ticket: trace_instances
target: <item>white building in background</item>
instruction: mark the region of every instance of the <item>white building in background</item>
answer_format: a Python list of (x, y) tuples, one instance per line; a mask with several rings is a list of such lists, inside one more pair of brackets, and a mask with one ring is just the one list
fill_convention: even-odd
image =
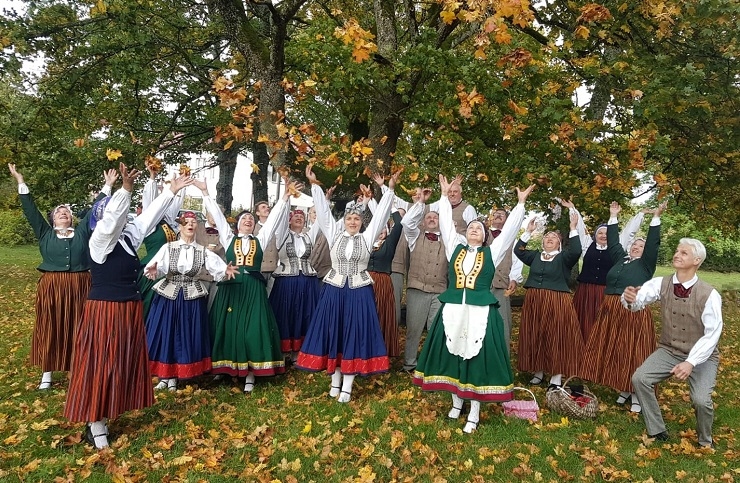
[[(252, 171), (252, 162), (248, 157), (238, 156), (232, 191), (232, 212), (237, 212), (243, 209), (252, 209), (255, 203), (261, 201), (253, 199), (253, 193), (251, 177)], [(215, 199), (217, 194), (216, 186), (219, 178), (219, 167), (209, 167), (212, 158), (204, 156), (194, 156), (188, 163), (193, 176), (206, 181), (210, 197)], [(285, 192), (285, 187), (278, 173), (269, 165), (267, 174), (268, 194), (268, 202), (272, 207)], [(186, 201), (183, 205), (189, 209), (202, 210), (201, 191), (191, 185), (185, 189)], [(313, 198), (303, 193), (300, 198), (291, 198), (291, 206), (307, 209), (313, 205)], [(168, 165), (168, 178), (179, 171), (179, 165)]]

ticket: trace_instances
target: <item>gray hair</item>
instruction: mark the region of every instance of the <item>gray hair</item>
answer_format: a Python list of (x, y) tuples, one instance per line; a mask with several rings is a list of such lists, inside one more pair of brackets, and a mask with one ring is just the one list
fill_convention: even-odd
[(691, 238), (681, 238), (679, 241), (679, 245), (687, 245), (691, 247), (693, 254), (700, 260), (699, 267), (706, 258), (706, 249), (704, 245), (699, 240)]

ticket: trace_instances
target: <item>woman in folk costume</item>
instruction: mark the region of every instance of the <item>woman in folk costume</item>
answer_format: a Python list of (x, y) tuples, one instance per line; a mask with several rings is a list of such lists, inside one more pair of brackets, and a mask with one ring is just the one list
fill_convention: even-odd
[[(401, 221), (402, 217), (400, 213), (394, 210), (391, 215), (393, 226), (385, 226), (373, 244), (370, 259), (368, 263), (368, 272), (373, 280), (373, 289), (375, 302), (379, 317), (379, 321), (387, 352), (388, 357), (398, 357), (400, 353), (395, 307), (395, 298), (393, 284), (391, 278), (391, 269), (397, 246), (403, 233)], [(385, 185), (383, 175), (375, 175), (374, 179), (380, 188)], [(374, 199), (370, 199), (368, 207), (371, 211), (375, 211), (377, 204)]]
[(571, 375), (577, 374), (584, 345), (577, 316), (573, 305), (568, 282), (572, 268), (579, 260), (581, 253), (581, 247), (576, 228), (578, 217), (575, 213), (570, 213), (570, 242), (567, 251), (562, 251), (562, 240), (560, 234), (552, 231), (545, 234), (542, 241), (543, 250), (527, 250), (526, 246), (535, 228), (535, 219), (530, 220), (525, 232), (515, 246), (515, 255), (531, 268), (524, 286), (527, 290), (522, 308), (519, 337), (518, 371), (535, 373), (531, 384), (538, 384), (542, 382), (545, 372), (551, 374), (550, 385), (562, 385), (562, 374)]
[[(585, 224), (581, 215), (575, 208), (572, 202), (561, 200), (562, 205), (578, 215), (578, 223), (576, 228), (581, 242), (583, 260), (581, 270), (577, 279), (578, 283), (573, 298), (573, 304), (580, 323), (581, 331), (584, 342), (588, 341), (591, 330), (595, 322), (598, 310), (604, 298), (607, 274), (614, 264), (607, 248), (607, 224), (602, 224), (597, 227), (593, 237), (587, 235)], [(619, 238), (619, 242), (622, 247), (628, 247), (631, 243), (644, 218), (644, 212), (638, 212), (633, 218), (628, 221)]]
[[(515, 240), (524, 217), (524, 203), (535, 185), (522, 191), (517, 188), (518, 204), (505, 223), (501, 233), (490, 246), (485, 246), (487, 229), (483, 222), (476, 220), (469, 223), (464, 237), (456, 231), (452, 213), (452, 207), (447, 196), (450, 185), (445, 177), (440, 175), (441, 198), (439, 202), (439, 216), (440, 230), (449, 264), (448, 289), (438, 297), (442, 304), (432, 324), (419, 357), (413, 381), (425, 391), (449, 391), (452, 396), (452, 408), (447, 416), (456, 420), (460, 415), (465, 399), (471, 399), (471, 408), (463, 432), (470, 433), (477, 429), (481, 402), (512, 400), (513, 379), (507, 342), (504, 336), (503, 321), (498, 310), (498, 300), (489, 292), (496, 266), (504, 257), (507, 250)], [(409, 210), (408, 216), (412, 217), (422, 209), (429, 195), (427, 191)]]
[(389, 191), (383, 195), (376, 212), (364, 232), (360, 233), (363, 211), (357, 204), (350, 205), (342, 219), (335, 221), (331, 214), (329, 205), (310, 165), (306, 169), (307, 178), (312, 184), (312, 194), (317, 210), (317, 223), (329, 242), (331, 249), (332, 268), (324, 279), (324, 285), (296, 364), (298, 368), (310, 371), (326, 370), (331, 376), (330, 396), (343, 403), (350, 401), (355, 375), (365, 376), (388, 371), (389, 363), (379, 324), (372, 288), (372, 279), (367, 271), (373, 243), (384, 227), (390, 213), (395, 183), (400, 175), (400, 171), (393, 175), (389, 182)]
[(319, 281), (315, 270), (311, 265), (310, 260), (319, 230), (315, 222), (305, 234), (306, 215), (302, 210), (295, 210), (290, 213), (287, 223), (277, 227), (276, 237), (278, 250), (278, 264), (273, 274), (274, 282), (269, 301), (275, 316), (280, 334), (282, 351), (294, 364), (306, 333), (319, 296)]
[[(145, 324), (148, 319), (148, 315), (154, 294), (153, 287), (156, 281), (146, 277), (143, 269), (157, 253), (161, 247), (176, 240), (180, 226), (177, 220), (178, 214), (183, 204), (183, 197), (181, 194), (174, 199), (150, 233), (146, 234), (143, 243), (147, 253), (141, 260), (141, 269), (137, 282), (142, 295)], [(152, 165), (148, 163), (147, 168), (150, 175), (142, 191), (142, 209), (146, 209), (159, 194), (161, 190), (156, 178), (157, 172)]]
[[(228, 265), (216, 254), (195, 242), (198, 220), (194, 212), (186, 211), (180, 217), (179, 240), (164, 245), (145, 267), (145, 274), (150, 280), (159, 279), (152, 289), (155, 293), (146, 324), (150, 372), (161, 379), (154, 389), (176, 389), (178, 379), (194, 378), (211, 370), (211, 342), (207, 306), (208, 291), (204, 282), (197, 278), (203, 268), (217, 281), (233, 278), (238, 271), (236, 267)], [(194, 181), (195, 185), (208, 194), (203, 181)]]
[[(45, 390), (51, 387), (53, 371), (68, 371), (70, 367), (74, 337), (91, 284), (89, 252), (88, 243), (91, 233), (88, 223), (91, 211), (74, 228), (72, 213), (68, 205), (58, 205), (47, 219), (40, 213), (21, 174), (16, 169), (15, 164), (8, 164), (11, 175), (16, 179), (23, 211), (37, 238), (42, 261), (37, 269), (42, 273), (37, 286), (35, 309), (36, 321), (33, 331), (30, 359), (32, 364), (41, 366), (42, 376), (38, 389)], [(104, 172), (105, 185), (95, 201), (110, 195), (111, 187), (117, 176), (115, 169)]]
[(244, 393), (251, 393), (254, 388), (255, 376), (270, 376), (285, 373), (285, 362), (281, 349), (280, 338), (274, 314), (269, 304), (265, 280), (260, 271), (262, 263), (263, 247), (267, 247), (279, 225), (287, 222), (289, 193), (299, 190), (302, 185), (286, 181), (286, 193), (274, 206), (258, 234), (253, 235), (256, 223), (255, 216), (246, 210), (237, 216), (237, 235), (230, 230), (227, 220), (210, 197), (204, 195), (204, 203), (208, 212), (213, 215), (222, 245), (226, 248), (226, 260), (240, 269), (234, 279), (218, 282), (218, 289), (209, 314), (213, 346), (212, 357), (213, 373), (245, 378)]
[(626, 286), (639, 286), (652, 278), (656, 268), (660, 243), (660, 217), (666, 206), (662, 204), (652, 211), (653, 215), (646, 239), (636, 238), (626, 251), (619, 241), (617, 216), (621, 211), (620, 205), (613, 201), (610, 207), (611, 217), (608, 224), (607, 235), (608, 251), (614, 263), (606, 278), (606, 295), (597, 315), (592, 334), (587, 343), (579, 376), (620, 391), (617, 401), (620, 405), (631, 399), (630, 411), (640, 413), (642, 408), (632, 386), (631, 377), (635, 371), (656, 348), (656, 338), (652, 315), (649, 307), (633, 312), (623, 307), (620, 298)]
[(145, 408), (153, 404), (154, 400), (147, 357), (146, 336), (142, 316), (142, 300), (136, 281), (140, 266), (137, 251), (144, 237), (157, 223), (178, 191), (191, 183), (191, 179), (185, 176), (174, 179), (169, 187), (132, 222), (126, 223), (132, 189), (139, 172), (135, 170), (129, 171), (122, 162), (120, 168), (123, 185), (113, 196), (95, 203), (90, 221), (93, 232), (89, 242), (91, 262), (92, 285), (75, 340), (71, 376), (64, 413), (70, 421), (87, 421), (84, 439), (98, 449), (108, 446), (106, 420), (129, 410)]

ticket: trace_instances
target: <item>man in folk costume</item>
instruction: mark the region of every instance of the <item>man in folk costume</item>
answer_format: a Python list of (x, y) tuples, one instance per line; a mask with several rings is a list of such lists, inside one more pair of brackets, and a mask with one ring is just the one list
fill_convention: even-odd
[[(263, 255), (261, 267), (261, 272), (266, 281), (267, 295), (269, 296), (273, 286), (274, 281), (271, 275), (277, 267), (278, 261), (278, 248), (274, 236), (263, 250)], [(265, 201), (260, 201), (255, 206), (254, 213), (257, 217), (257, 222), (254, 228), (254, 235), (257, 236), (265, 224), (270, 214), (271, 210), (269, 204)]]
[(406, 326), (406, 339), (404, 351), (404, 371), (413, 372), (416, 368), (420, 342), (424, 329), (429, 328), (441, 305), (438, 297), (447, 287), (448, 273), (448, 261), (445, 254), (445, 246), (439, 231), (439, 214), (434, 211), (425, 212), (426, 202), (431, 194), (431, 190), (423, 190), (419, 188), (413, 198), (415, 202), (402, 222), (410, 253), (408, 274)]
[[(504, 322), (504, 332), (507, 343), (507, 347), (510, 347), (511, 338), (512, 316), (510, 297), (516, 289), (518, 284), (523, 283), (522, 271), (523, 263), (517, 257), (513, 255), (513, 249), (514, 243), (512, 243), (506, 255), (497, 268), (491, 288), (491, 293), (495, 296), (499, 303), (499, 311)], [(501, 233), (502, 227), (508, 218), (509, 214), (505, 209), (495, 209), (491, 215), (490, 220), (489, 244), (493, 242)]]
[(660, 301), (661, 309), (662, 330), (657, 350), (634, 372), (632, 382), (642, 407), (642, 412), (649, 437), (664, 441), (669, 438), (653, 386), (673, 376), (680, 381), (688, 380), (692, 404), (696, 413), (698, 444), (702, 447), (713, 447), (712, 430), (714, 410), (711, 394), (714, 390), (719, 362), (718, 344), (723, 326), (720, 295), (714, 288), (697, 277), (697, 271), (706, 257), (706, 249), (698, 239), (681, 238), (673, 258), (673, 266), (677, 271), (671, 276), (653, 278), (639, 287), (627, 287), (622, 295), (623, 303), (629, 310), (636, 311), (656, 301)]

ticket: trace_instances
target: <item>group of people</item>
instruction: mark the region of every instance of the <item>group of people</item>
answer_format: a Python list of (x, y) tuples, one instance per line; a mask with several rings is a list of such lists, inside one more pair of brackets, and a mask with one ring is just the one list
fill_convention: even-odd
[[(597, 226), (593, 238), (587, 235), (583, 218), (570, 201), (561, 202), (569, 211), (570, 230), (565, 248), (560, 232), (544, 232), (541, 249), (527, 246), (538, 226), (533, 218), (517, 240), (526, 213), (525, 202), (535, 186), (517, 190), (517, 205), (512, 211), (494, 210), (486, 224), (462, 198), (461, 177), (449, 181), (440, 174), (441, 199), (429, 205), (431, 190), (418, 188), (408, 203), (394, 194), (400, 170), (388, 179), (373, 177), (382, 195), (377, 202), (367, 186), (336, 220), (329, 201), (333, 190), (323, 191), (309, 165), (305, 172), (314, 200), (313, 214), (290, 209), (290, 194), (302, 190), (302, 184), (286, 179), (286, 193), (271, 210), (266, 204), (238, 214), (233, 230), (203, 182), (181, 175), (158, 194), (154, 171), (144, 190), (142, 214), (127, 222), (133, 185), (140, 173), (119, 165), (123, 187), (110, 197), (118, 172), (105, 172), (106, 185), (77, 229), (73, 229), (71, 208), (59, 205), (46, 221), (34, 204), (22, 177), (11, 163), (25, 213), (38, 237), (42, 259), (31, 360), (44, 370), (39, 390), (50, 387), (52, 371), (71, 371), (65, 414), (72, 421), (86, 421), (85, 438), (98, 449), (108, 445), (107, 418), (153, 404), (152, 374), (160, 379), (155, 388), (176, 390), (178, 380), (209, 374), (243, 377), (245, 394), (253, 391), (257, 377), (284, 373), (288, 364), (307, 371), (325, 371), (330, 377), (329, 395), (344, 403), (351, 400), (355, 378), (389, 371), (391, 357), (401, 356), (398, 334), (404, 285), (407, 305), (403, 368), (423, 390), (451, 392), (450, 418), (459, 418), (466, 400), (471, 402), (463, 431), (476, 431), (480, 418), (480, 402), (512, 400), (515, 380), (510, 355), (512, 318), (509, 297), (522, 281), (522, 264), (530, 266), (520, 324), (517, 370), (533, 374), (531, 384), (540, 384), (548, 373), (550, 387), (561, 386), (564, 376), (576, 376), (617, 389), (619, 403), (631, 402), (631, 411), (642, 412), (651, 438), (668, 438), (653, 387), (670, 376), (688, 380), (697, 414), (699, 445), (712, 445), (713, 392), (718, 364), (717, 344), (722, 328), (720, 295), (695, 276), (707, 252), (698, 240), (682, 239), (674, 258), (675, 276), (651, 280), (657, 263), (662, 205), (654, 210), (646, 240), (636, 237), (644, 212), (633, 218), (619, 234), (619, 204), (611, 204), (608, 224)], [(204, 228), (194, 212), (180, 210), (177, 192), (190, 184), (200, 189), (210, 221)], [(660, 299), (663, 309), (663, 333), (657, 345), (649, 304)], [(584, 258), (575, 295), (571, 296), (569, 278), (580, 257)], [(143, 242), (148, 255), (140, 262), (136, 252)], [(424, 329), (429, 333), (419, 352)]]

